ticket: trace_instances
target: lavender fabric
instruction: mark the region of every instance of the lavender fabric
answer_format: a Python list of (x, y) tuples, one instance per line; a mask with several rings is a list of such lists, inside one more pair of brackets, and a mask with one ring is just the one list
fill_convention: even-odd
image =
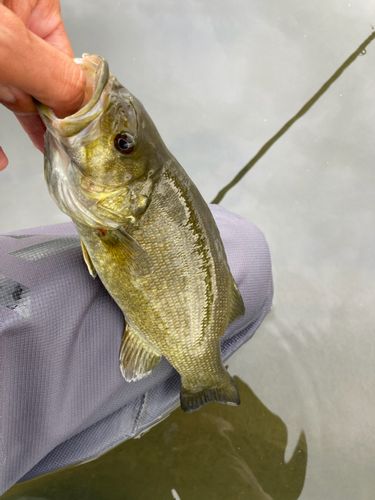
[[(98, 279), (91, 279), (82, 257), (78, 235), (72, 223), (41, 227), (0, 235), (0, 495), (16, 482), (26, 480), (102, 453), (107, 449), (138, 434), (156, 422), (158, 418), (171, 412), (179, 403), (180, 377), (164, 358), (151, 375), (137, 382), (128, 383), (121, 376), (118, 364), (118, 356), (124, 325), (123, 315)], [(254, 334), (271, 307), (273, 288), (269, 250), (263, 234), (254, 224), (214, 204), (211, 209), (221, 234), (231, 269), (245, 303), (246, 313), (228, 327), (222, 339), (222, 352), (224, 361)]]

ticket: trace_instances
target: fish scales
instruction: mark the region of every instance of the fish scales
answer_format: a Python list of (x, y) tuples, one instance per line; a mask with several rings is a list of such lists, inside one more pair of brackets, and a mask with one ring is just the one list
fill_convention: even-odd
[(193, 182), (165, 146), (152, 121), (140, 102), (125, 89), (109, 72), (107, 62), (98, 56), (85, 55), (77, 61), (95, 84), (84, 108), (66, 119), (58, 119), (50, 109), (38, 103), (38, 110), (46, 126), (45, 174), (49, 190), (59, 207), (73, 219), (81, 239), (84, 258), (91, 274), (99, 277), (124, 314), (126, 325), (120, 349), (120, 370), (127, 381), (135, 381), (147, 376), (164, 356), (181, 375), (181, 407), (189, 413), (212, 401), (236, 405), (240, 402), (235, 382), (224, 367), (221, 359), (220, 340), (228, 324), (244, 313), (243, 301), (230, 271), (219, 232), (209, 209)]

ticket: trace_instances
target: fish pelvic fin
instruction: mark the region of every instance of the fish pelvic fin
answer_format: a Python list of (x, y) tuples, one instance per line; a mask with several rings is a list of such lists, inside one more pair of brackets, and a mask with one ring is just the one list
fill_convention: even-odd
[(232, 283), (232, 288), (230, 308), (227, 322), (227, 326), (231, 324), (235, 320), (245, 314), (245, 308), (242, 297), (238, 288), (233, 278)]
[(149, 375), (158, 364), (162, 356), (152, 348), (153, 347), (138, 336), (130, 326), (126, 324), (119, 355), (120, 369), (122, 374), (126, 381), (137, 381)]
[(84, 260), (86, 264), (90, 274), (93, 278), (96, 278), (97, 274), (96, 270), (93, 264), (89, 254), (86, 247), (81, 239), (80, 241)]
[(200, 389), (195, 388), (187, 390), (184, 386), (184, 380), (182, 379), (180, 398), (182, 410), (188, 413), (190, 413), (199, 409), (206, 404), (212, 402), (216, 402), (236, 406), (240, 405), (240, 396), (235, 382), (228, 372), (225, 372), (225, 378), (221, 381), (217, 385)]

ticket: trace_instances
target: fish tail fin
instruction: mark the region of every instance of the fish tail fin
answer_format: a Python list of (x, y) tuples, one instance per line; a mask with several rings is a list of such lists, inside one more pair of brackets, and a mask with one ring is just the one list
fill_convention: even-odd
[(240, 405), (240, 396), (235, 382), (228, 372), (225, 372), (225, 377), (216, 385), (199, 389), (195, 388), (191, 389), (185, 389), (183, 380), (182, 378), (181, 392), (180, 397), (182, 410), (188, 413), (195, 411), (199, 409), (206, 404), (212, 402), (216, 402), (236, 406)]

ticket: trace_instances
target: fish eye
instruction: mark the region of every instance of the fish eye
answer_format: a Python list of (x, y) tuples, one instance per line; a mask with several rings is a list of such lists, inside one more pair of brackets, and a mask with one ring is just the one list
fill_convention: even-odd
[(114, 141), (114, 145), (117, 150), (121, 153), (124, 154), (128, 154), (134, 151), (135, 143), (133, 136), (131, 134), (127, 133), (120, 133), (115, 137)]

